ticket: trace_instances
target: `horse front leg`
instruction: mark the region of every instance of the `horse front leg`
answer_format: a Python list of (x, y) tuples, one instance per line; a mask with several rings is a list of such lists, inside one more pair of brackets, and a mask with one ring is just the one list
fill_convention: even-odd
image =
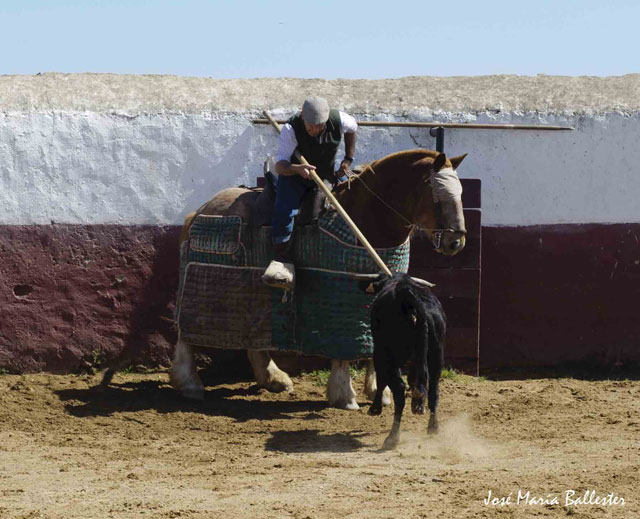
[(293, 384), (288, 374), (278, 368), (276, 364), (272, 359), (267, 351), (247, 350), (248, 358), (252, 367), (257, 384), (271, 392), (293, 392)]
[(332, 360), (331, 371), (328, 382), (327, 389), (327, 397), (329, 405), (340, 409), (353, 410), (359, 409), (356, 399), (356, 394), (353, 388), (349, 369), (350, 365), (349, 361), (334, 360)]
[[(367, 362), (367, 367), (364, 386), (364, 393), (369, 400), (373, 401), (376, 396), (377, 388), (377, 381), (376, 372), (373, 359), (369, 359)], [(388, 386), (383, 389), (381, 404), (383, 406), (389, 406), (391, 402), (391, 392)]]
[(170, 372), (170, 380), (173, 387), (184, 397), (197, 400), (203, 400), (204, 396), (204, 387), (197, 373), (193, 349), (179, 337), (175, 349), (173, 361)]

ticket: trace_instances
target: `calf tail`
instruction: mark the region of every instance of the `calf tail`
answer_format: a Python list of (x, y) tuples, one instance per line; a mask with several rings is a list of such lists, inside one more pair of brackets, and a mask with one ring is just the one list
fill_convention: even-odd
[(427, 388), (430, 382), (429, 375), (428, 349), (430, 328), (427, 314), (423, 303), (420, 299), (417, 294), (410, 290), (407, 290), (401, 299), (404, 308), (405, 306), (413, 321), (412, 325), (415, 331), (413, 349), (411, 373), (412, 385), (412, 412), (416, 414), (423, 414), (425, 411), (425, 402), (428, 392)]

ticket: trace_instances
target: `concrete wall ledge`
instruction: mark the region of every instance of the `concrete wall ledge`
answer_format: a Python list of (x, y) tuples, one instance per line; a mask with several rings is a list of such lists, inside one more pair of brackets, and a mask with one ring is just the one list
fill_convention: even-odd
[(640, 74), (611, 77), (520, 76), (506, 75), (463, 77), (413, 77), (379, 80), (334, 80), (287, 78), (229, 79), (196, 78), (153, 75), (77, 74), (46, 73), (32, 76), (0, 76), (0, 112), (28, 111), (50, 111), (54, 110), (127, 114), (243, 112), (260, 112), (264, 109), (296, 110), (307, 95), (324, 95), (334, 106), (359, 114), (388, 114), (487, 113), (498, 112), (574, 114), (592, 115), (611, 112), (632, 113), (640, 110)]

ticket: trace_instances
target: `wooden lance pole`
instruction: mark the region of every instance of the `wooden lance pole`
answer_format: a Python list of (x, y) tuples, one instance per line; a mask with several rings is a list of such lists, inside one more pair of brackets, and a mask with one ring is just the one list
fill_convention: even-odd
[[(341, 216), (367, 250), (376, 263), (387, 276), (391, 277), (392, 273), (352, 220), (314, 170), (310, 170), (312, 179), (324, 193)], [(273, 118), (269, 112), (265, 110), (263, 113), (272, 126), (280, 133), (282, 128), (279, 123)], [(296, 149), (295, 156), (303, 165), (310, 165), (306, 159)]]
[[(366, 127), (397, 127), (420, 128), (435, 128), (470, 129), (509, 130), (561, 131), (566, 130), (574, 130), (573, 127), (563, 126), (541, 125), (492, 124), (464, 123), (415, 122), (401, 121), (358, 121), (358, 126)], [(255, 119), (251, 122), (255, 124), (269, 124), (270, 121), (263, 119)], [(285, 121), (278, 121), (277, 122), (282, 123)]]

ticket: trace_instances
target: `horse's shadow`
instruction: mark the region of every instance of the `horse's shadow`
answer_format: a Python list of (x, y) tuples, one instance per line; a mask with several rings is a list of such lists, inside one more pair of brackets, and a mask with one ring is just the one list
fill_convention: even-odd
[[(325, 401), (313, 400), (264, 400), (256, 397), (264, 392), (256, 384), (240, 388), (230, 388), (223, 385), (207, 389), (204, 401), (200, 402), (183, 398), (164, 381), (146, 380), (139, 382), (130, 382), (111, 386), (99, 392), (94, 389), (62, 389), (55, 392), (69, 414), (78, 418), (97, 417), (108, 417), (120, 413), (133, 413), (138, 411), (155, 410), (160, 414), (189, 413), (227, 417), (241, 423), (251, 420), (304, 420), (313, 423), (330, 419), (323, 411), (329, 407)], [(319, 452), (352, 452), (370, 446), (359, 439), (368, 434), (361, 431), (342, 433), (323, 434), (319, 428), (305, 430), (283, 430), (271, 432), (265, 443), (265, 451), (296, 453)], [(136, 420), (125, 415), (126, 420)]]
[(79, 418), (100, 416), (105, 417), (118, 413), (143, 411), (152, 409), (163, 415), (178, 412), (203, 414), (209, 416), (223, 416), (231, 418), (238, 422), (244, 422), (249, 420), (300, 419), (299, 413), (307, 412), (305, 419), (319, 419), (324, 418), (321, 413), (327, 406), (326, 402), (310, 400), (264, 400), (250, 398), (260, 394), (262, 390), (255, 385), (245, 388), (232, 389), (223, 386), (207, 389), (203, 402), (185, 399), (178, 394), (169, 385), (162, 381), (148, 381), (132, 382), (111, 386), (100, 392), (90, 389), (63, 389), (56, 392), (61, 401), (65, 402), (65, 408), (68, 413)]

